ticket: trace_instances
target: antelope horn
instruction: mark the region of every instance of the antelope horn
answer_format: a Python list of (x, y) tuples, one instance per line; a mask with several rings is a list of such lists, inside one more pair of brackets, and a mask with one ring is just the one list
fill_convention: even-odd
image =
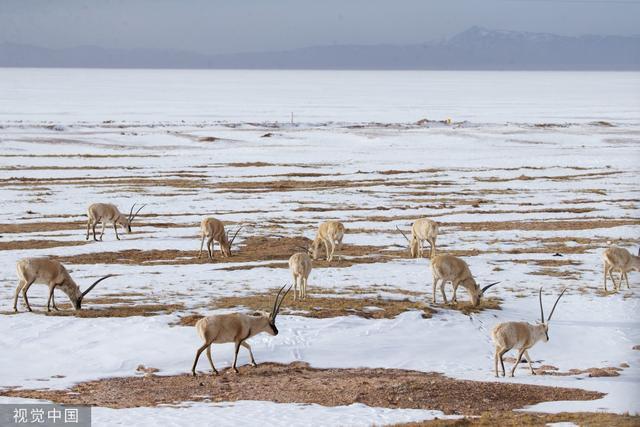
[(309, 248), (297, 245), (294, 245), (294, 247), (295, 247), (302, 250), (306, 252), (309, 252)]
[(97, 280), (91, 285), (83, 292), (82, 293), (82, 298), (84, 298), (97, 284), (106, 279), (110, 277), (115, 276), (114, 274), (109, 274)]
[[(233, 237), (229, 242), (229, 246), (230, 246), (234, 243), (233, 242), (240, 231), (243, 227), (244, 226), (240, 226), (236, 231)], [(228, 236), (227, 237), (228, 239)]]
[(486, 286), (481, 289), (481, 294), (484, 294), (485, 290), (486, 291), (493, 286), (500, 283), (499, 281), (497, 282), (495, 282)]
[(128, 216), (128, 221), (131, 221), (133, 212), (134, 207), (135, 209), (136, 203), (134, 203), (131, 208), (130, 211), (129, 215)]
[(541, 315), (541, 322), (544, 323), (544, 314), (543, 310), (542, 299), (541, 295), (542, 287), (540, 287), (539, 292), (539, 300)]
[(278, 298), (280, 294), (286, 285), (286, 283), (278, 292), (274, 301), (274, 303), (271, 312), (271, 319), (273, 320), (275, 319), (276, 311), (276, 307), (278, 302)]
[(289, 287), (281, 297), (276, 309), (274, 318), (273, 318), (275, 321), (275, 316), (279, 313), (282, 303), (291, 289), (292, 287), (292, 285), (289, 286)]
[(547, 322), (549, 322), (552, 316), (559, 301), (561, 297), (562, 297), (566, 290), (566, 288), (564, 288), (558, 297), (553, 306), (550, 314), (547, 320)]
[[(145, 207), (147, 205), (145, 204), (144, 204), (130, 217), (129, 222), (133, 221), (133, 219), (137, 216), (141, 209)], [(135, 207), (135, 204), (134, 205)], [(133, 211), (133, 208), (132, 209)]]
[(402, 230), (397, 226), (396, 227), (396, 228), (403, 236), (407, 241), (408, 242), (410, 243), (410, 241)]

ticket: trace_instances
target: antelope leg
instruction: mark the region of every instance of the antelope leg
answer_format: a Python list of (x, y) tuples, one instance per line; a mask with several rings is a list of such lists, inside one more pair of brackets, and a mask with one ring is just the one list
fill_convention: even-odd
[(207, 345), (206, 354), (208, 359), (210, 363), (212, 370), (212, 372), (216, 375), (218, 375), (218, 372), (213, 363), (211, 355), (211, 345), (210, 343), (208, 347)]
[(257, 363), (256, 363), (253, 355), (252, 350), (249, 344), (245, 341), (244, 341), (240, 344), (247, 349), (248, 349), (250, 356), (251, 360), (251, 364), (255, 367), (257, 367)]

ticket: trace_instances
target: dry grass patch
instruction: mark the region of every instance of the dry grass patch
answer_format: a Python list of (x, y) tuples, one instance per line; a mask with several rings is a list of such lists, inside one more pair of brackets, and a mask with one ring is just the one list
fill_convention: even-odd
[(515, 177), (474, 177), (475, 180), (479, 182), (500, 182), (519, 181), (540, 180), (563, 181), (569, 181), (587, 179), (593, 179), (617, 174), (624, 173), (620, 171), (608, 171), (604, 172), (595, 172), (580, 174), (549, 176), (534, 176), (522, 175)]
[[(304, 237), (284, 237), (252, 236), (245, 239), (242, 245), (232, 250), (232, 257), (223, 258), (216, 248), (213, 260), (209, 260), (205, 250), (200, 258), (197, 251), (186, 251), (169, 249), (161, 250), (143, 250), (133, 249), (114, 252), (100, 252), (80, 254), (57, 258), (62, 262), (73, 264), (133, 264), (166, 265), (239, 263), (273, 261), (282, 261), (277, 263), (233, 266), (225, 268), (232, 270), (268, 267), (273, 268), (288, 267), (286, 262), (292, 254), (301, 251), (300, 247), (309, 247), (311, 241)], [(336, 256), (332, 262), (324, 260), (314, 261), (314, 268), (332, 267), (337, 268), (360, 264), (387, 262), (402, 252), (388, 251), (381, 247), (369, 246), (344, 245), (340, 254), (350, 258), (340, 259)]]
[(556, 367), (543, 366), (534, 370), (537, 374), (555, 376), (575, 376), (584, 374), (588, 374), (588, 377), (615, 377), (620, 375), (619, 373), (624, 369), (617, 367), (606, 367), (598, 368), (596, 367), (584, 369), (570, 369), (567, 371), (559, 371)]
[(400, 424), (395, 427), (492, 427), (496, 426), (511, 427), (545, 427), (552, 423), (572, 423), (580, 426), (597, 427), (636, 427), (640, 425), (640, 417), (626, 414), (622, 415), (609, 413), (595, 413), (587, 412), (551, 414), (522, 412), (483, 412), (479, 417), (470, 417), (457, 420), (436, 420), (413, 423)]
[[(100, 301), (93, 301), (89, 299), (82, 304), (86, 307), (81, 310), (72, 310), (70, 305), (66, 304), (57, 304), (62, 310), (47, 312), (45, 307), (39, 309), (35, 307), (32, 313), (49, 316), (89, 318), (118, 317), (151, 316), (174, 313), (176, 311), (181, 311), (185, 308), (183, 304), (140, 304), (117, 306), (111, 306), (103, 308), (91, 308), (91, 304), (100, 304)], [(9, 315), (17, 314), (12, 311), (2, 311), (0, 314)]]
[[(413, 301), (407, 298), (395, 300), (379, 298), (362, 298), (344, 297), (333, 294), (333, 296), (320, 296), (309, 294), (305, 300), (294, 301), (291, 292), (286, 298), (281, 310), (281, 314), (293, 313), (300, 316), (316, 318), (328, 318), (353, 315), (369, 319), (393, 318), (406, 311), (415, 310), (421, 311), (423, 318), (430, 318), (434, 311), (420, 301)], [(227, 308), (244, 307), (254, 310), (270, 311), (273, 303), (274, 292), (243, 296), (237, 296), (217, 298), (213, 304), (213, 308)]]
[(640, 225), (640, 219), (618, 219), (596, 218), (590, 218), (582, 220), (549, 220), (527, 221), (503, 221), (481, 222), (455, 222), (443, 223), (442, 226), (453, 227), (463, 231), (494, 231), (511, 230), (536, 231), (583, 230), (605, 228), (610, 228), (624, 226)]
[[(43, 399), (63, 404), (78, 405), (92, 405), (111, 408), (146, 407), (190, 401), (203, 401), (226, 402), (242, 400), (260, 400), (287, 403), (319, 404), (325, 406), (337, 406), (361, 403), (372, 407), (425, 409), (440, 410), (448, 414), (478, 415), (486, 411), (510, 411), (525, 406), (547, 401), (572, 400), (593, 400), (603, 397), (602, 393), (575, 389), (548, 387), (502, 382), (481, 382), (451, 379), (438, 374), (396, 369), (315, 369), (300, 361), (292, 364), (261, 363), (257, 368), (242, 366), (238, 375), (228, 369), (222, 371), (220, 376), (200, 376), (195, 378), (190, 375), (158, 376), (143, 376), (107, 379), (81, 383), (68, 390), (6, 390), (0, 392), (4, 396)], [(191, 362), (185, 359), (185, 368)]]
[(542, 268), (542, 269), (535, 271), (527, 273), (527, 274), (532, 275), (546, 276), (563, 278), (570, 280), (579, 280), (581, 276), (579, 272), (562, 270), (554, 268)]
[(493, 297), (487, 298), (482, 298), (477, 306), (475, 306), (469, 301), (459, 301), (455, 303), (441, 304), (435, 304), (434, 306), (438, 308), (454, 310), (459, 311), (464, 314), (467, 315), (479, 313), (485, 310), (501, 310), (501, 305), (502, 299)]
[(86, 241), (69, 241), (47, 240), (26, 240), (22, 241), (14, 241), (0, 242), (0, 251), (5, 250), (20, 250), (41, 249), (45, 249), (57, 247), (77, 246), (90, 243)]
[(10, 223), (0, 224), (0, 234), (19, 233), (30, 233), (43, 232), (67, 230), (80, 230), (84, 227), (86, 232), (86, 222), (78, 221), (57, 222), (43, 221), (41, 222), (19, 223)]

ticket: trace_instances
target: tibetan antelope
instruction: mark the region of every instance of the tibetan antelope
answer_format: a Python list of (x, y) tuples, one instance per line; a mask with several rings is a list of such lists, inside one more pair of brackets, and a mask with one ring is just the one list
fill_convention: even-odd
[(216, 343), (235, 343), (235, 352), (233, 368), (237, 374), (236, 362), (240, 346), (246, 347), (249, 352), (252, 365), (257, 366), (250, 346), (246, 340), (264, 331), (273, 336), (278, 335), (278, 330), (275, 323), (282, 302), (291, 288), (291, 285), (279, 300), (280, 294), (286, 285), (281, 288), (276, 296), (271, 313), (259, 312), (252, 314), (235, 313), (231, 314), (214, 315), (202, 318), (195, 325), (198, 334), (205, 343), (197, 350), (191, 373), (196, 376), (196, 366), (201, 353), (205, 350), (212, 369), (212, 373), (217, 375), (218, 372), (213, 363), (211, 355), (211, 344)]
[(28, 300), (27, 293), (31, 285), (35, 283), (44, 284), (48, 285), (49, 291), (47, 305), (47, 311), (51, 311), (50, 308), (52, 302), (54, 310), (58, 310), (54, 298), (54, 290), (57, 288), (63, 291), (69, 298), (75, 310), (80, 310), (83, 298), (100, 282), (105, 279), (114, 276), (111, 274), (104, 276), (97, 280), (83, 292), (71, 277), (65, 267), (58, 261), (48, 258), (25, 258), (17, 262), (17, 273), (19, 280), (18, 286), (15, 291), (13, 307), (15, 312), (17, 312), (17, 302), (20, 291), (22, 291), (22, 295), (28, 311), (32, 311)]
[(538, 341), (549, 342), (548, 330), (549, 330), (548, 324), (559, 301), (566, 289), (562, 291), (556, 300), (549, 316), (545, 323), (541, 294), (542, 288), (539, 289), (539, 299), (541, 315), (541, 323), (533, 325), (526, 322), (506, 322), (496, 325), (491, 332), (492, 339), (495, 345), (494, 360), (495, 376), (498, 377), (498, 362), (499, 360), (502, 368), (502, 376), (506, 375), (503, 358), (505, 353), (514, 348), (518, 350), (518, 357), (511, 371), (511, 377), (513, 377), (516, 369), (523, 355), (526, 357), (531, 374), (536, 375), (531, 364), (531, 359), (528, 353), (528, 349), (532, 348)]
[(120, 225), (123, 229), (129, 233), (131, 232), (131, 224), (142, 208), (147, 205), (142, 205), (134, 214), (133, 211), (136, 204), (133, 205), (128, 216), (121, 213), (115, 205), (103, 203), (95, 203), (90, 205), (87, 211), (88, 220), (87, 223), (87, 227), (86, 240), (89, 240), (90, 228), (93, 232), (93, 237), (97, 242), (96, 235), (96, 225), (101, 222), (102, 224), (102, 230), (99, 240), (102, 240), (105, 230), (107, 221), (108, 222), (112, 223), (115, 233), (117, 239), (120, 240), (117, 229), (117, 225)]
[[(317, 260), (319, 255), (319, 248), (321, 243), (323, 244), (326, 252), (327, 261), (332, 261), (337, 246), (338, 252), (342, 245), (342, 241), (345, 231), (344, 225), (338, 221), (326, 221), (319, 226), (316, 236), (311, 247), (311, 253), (314, 260)], [(329, 246), (331, 246), (331, 250), (329, 250)]]
[(297, 298), (302, 299), (306, 298), (307, 284), (308, 278), (312, 268), (312, 261), (308, 253), (303, 253), (299, 252), (292, 255), (288, 261), (290, 270), (293, 278), (294, 296), (294, 300)]
[(448, 303), (444, 289), (446, 283), (450, 281), (453, 286), (453, 295), (452, 302), (457, 302), (457, 288), (461, 285), (467, 290), (471, 297), (473, 306), (478, 306), (483, 295), (489, 288), (499, 283), (498, 281), (490, 284), (481, 289), (477, 284), (467, 264), (461, 259), (451, 255), (438, 255), (431, 259), (431, 267), (433, 279), (433, 285), (432, 302), (436, 303), (436, 287), (439, 281), (441, 293), (445, 304)]
[[(607, 291), (607, 274), (611, 279), (615, 290), (621, 289), (623, 277), (626, 281), (628, 290), (629, 289), (629, 285), (627, 273), (633, 270), (640, 271), (640, 248), (638, 251), (638, 255), (633, 255), (625, 249), (616, 246), (612, 246), (605, 250), (602, 256), (604, 264), (604, 290)], [(620, 281), (617, 287), (612, 272), (616, 271), (620, 272)]]
[(231, 257), (231, 246), (242, 227), (241, 225), (236, 231), (230, 241), (229, 238), (229, 234), (225, 230), (223, 223), (219, 220), (215, 218), (210, 217), (208, 218), (204, 218), (201, 222), (200, 230), (202, 237), (200, 251), (198, 257), (200, 258), (202, 254), (202, 250), (206, 236), (207, 240), (207, 245), (208, 257), (212, 260), (214, 256), (213, 253), (214, 241), (219, 243), (221, 255), (224, 257)]
[(409, 244), (410, 253), (412, 258), (422, 257), (424, 249), (424, 240), (430, 243), (430, 258), (435, 257), (436, 245), (436, 241), (438, 233), (438, 224), (434, 221), (426, 218), (422, 218), (417, 220), (412, 224), (411, 235), (411, 239), (409, 239), (399, 227), (396, 227), (407, 241)]

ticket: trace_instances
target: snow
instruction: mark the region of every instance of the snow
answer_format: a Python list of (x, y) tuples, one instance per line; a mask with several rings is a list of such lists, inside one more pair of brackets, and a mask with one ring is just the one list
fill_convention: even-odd
[[(278, 337), (259, 335), (250, 340), (258, 363), (302, 360), (316, 367), (381, 367), (436, 371), (455, 378), (581, 388), (608, 393), (602, 400), (578, 402), (548, 402), (523, 409), (550, 412), (575, 411), (640, 412), (640, 350), (640, 300), (637, 292), (638, 272), (628, 274), (632, 288), (604, 298), (596, 293), (602, 287), (601, 247), (561, 258), (578, 263), (557, 268), (577, 274), (575, 280), (529, 274), (542, 268), (522, 260), (556, 260), (547, 253), (508, 253), (509, 248), (536, 249), (544, 238), (562, 238), (568, 246), (582, 244), (569, 239), (596, 238), (631, 248), (640, 236), (636, 225), (578, 230), (539, 230), (453, 231), (448, 222), (638, 219), (637, 175), (640, 170), (640, 101), (632, 94), (640, 81), (639, 73), (514, 73), (137, 71), (111, 70), (0, 70), (0, 183), (0, 223), (84, 221), (87, 205), (107, 199), (126, 210), (134, 201), (148, 203), (144, 212), (164, 215), (144, 220), (150, 224), (172, 222), (181, 227), (137, 227), (118, 242), (108, 226), (103, 242), (76, 246), (0, 251), (0, 310), (11, 310), (16, 280), (13, 265), (24, 256), (63, 256), (134, 249), (198, 250), (198, 223), (205, 214), (247, 225), (238, 239), (257, 234), (312, 237), (315, 224), (328, 217), (344, 220), (348, 228), (361, 230), (346, 235), (348, 243), (395, 248), (405, 243), (394, 226), (408, 228), (410, 220), (373, 221), (372, 216), (429, 216), (441, 222), (440, 250), (503, 250), (465, 258), (480, 284), (501, 280), (489, 293), (502, 299), (502, 309), (469, 316), (443, 309), (427, 320), (417, 312), (406, 312), (393, 319), (365, 319), (353, 316), (322, 319), (280, 315)], [(183, 312), (149, 317), (109, 318), (46, 317), (32, 312), (0, 317), (0, 387), (61, 388), (90, 379), (135, 375), (137, 365), (159, 368), (161, 376), (189, 371), (199, 341), (192, 327), (168, 326), (188, 312), (212, 313), (209, 303), (219, 297), (264, 292), (289, 280), (288, 270), (264, 267), (235, 271), (221, 270), (237, 263), (173, 265), (68, 265), (82, 289), (94, 278), (113, 271), (120, 275), (103, 282), (91, 293), (96, 296), (124, 292), (143, 293), (131, 301), (185, 304)], [(320, 418), (328, 424), (385, 424), (442, 417), (437, 412), (371, 408), (359, 404), (339, 408), (266, 402), (188, 403), (175, 407), (93, 410), (97, 425), (157, 423), (171, 425), (205, 423), (214, 416), (222, 425), (260, 419), (266, 424), (307, 424)], [(550, 342), (537, 344), (530, 352), (537, 364), (550, 364), (564, 370), (629, 364), (618, 377), (530, 376), (525, 368), (517, 370), (515, 378), (494, 379), (490, 330), (498, 321), (538, 319), (537, 290), (542, 286), (547, 307), (564, 285), (569, 287), (550, 325)], [(426, 260), (407, 259), (312, 271), (308, 290), (383, 287), (424, 293), (414, 299), (428, 301), (432, 283)], [(283, 173), (322, 173), (293, 180), (359, 180), (367, 187), (311, 191), (233, 193), (215, 186), (225, 182), (262, 182), (289, 178)], [(84, 241), (85, 229), (0, 235), (0, 243), (29, 240)], [(128, 176), (159, 178), (159, 187), (140, 190), (119, 185), (116, 192), (102, 182)], [(176, 188), (165, 182), (186, 173), (202, 175), (202, 188)], [(454, 126), (419, 127), (406, 124), (425, 117), (469, 122)], [(215, 361), (222, 369), (232, 363), (232, 345), (214, 346)], [(46, 289), (39, 284), (30, 290), (30, 302), (37, 311), (45, 304)], [(286, 121), (293, 110), (298, 123), (274, 128), (262, 121)], [(15, 179), (61, 179), (36, 188)], [(535, 212), (544, 208), (588, 208), (585, 212)], [(70, 176), (95, 179), (89, 188), (70, 181)], [(269, 162), (270, 166), (232, 167), (226, 163)], [(536, 128), (538, 122), (571, 123), (567, 127)], [(390, 169), (421, 171), (388, 176), (380, 172)], [(385, 186), (380, 180), (406, 180), (406, 186)], [(294, 210), (300, 206), (332, 208), (324, 212)], [(613, 128), (588, 124), (594, 120), (611, 121)], [(566, 175), (597, 174), (580, 179), (557, 179)], [(348, 127), (373, 121), (395, 124)], [(398, 294), (375, 290), (375, 294), (397, 299)], [(197, 140), (203, 136), (222, 138), (211, 143)], [(78, 155), (124, 155), (129, 157), (83, 157)], [(238, 363), (247, 363), (247, 355), (241, 350)], [(482, 198), (479, 209), (469, 206)]]

